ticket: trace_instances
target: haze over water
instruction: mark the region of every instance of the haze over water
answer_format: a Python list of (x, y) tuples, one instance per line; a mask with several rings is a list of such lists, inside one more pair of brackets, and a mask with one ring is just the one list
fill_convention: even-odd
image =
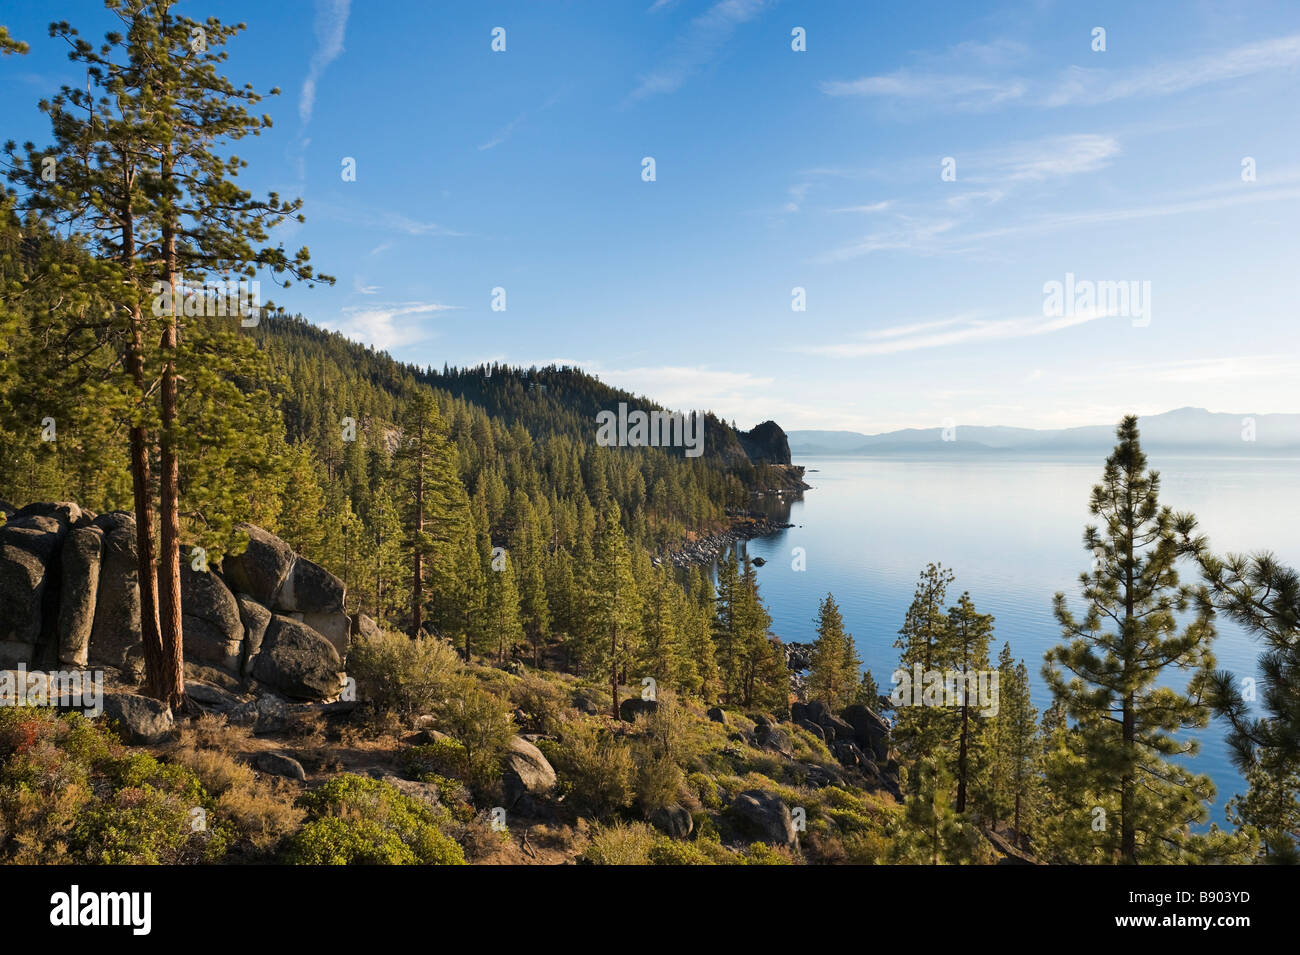
[[(785, 640), (812, 641), (818, 602), (832, 591), (864, 661), (885, 693), (899, 656), (893, 645), (921, 571), (931, 560), (952, 568), (957, 576), (948, 603), (969, 589), (979, 611), (996, 616), (991, 660), (1005, 641), (1029, 667), (1034, 703), (1041, 710), (1050, 700), (1040, 673), (1044, 651), (1062, 640), (1052, 609), (1053, 593), (1063, 590), (1077, 614), (1082, 614), (1078, 577), (1092, 559), (1081, 544), (1091, 488), (1099, 480), (1104, 462), (1096, 457), (979, 458), (818, 457), (795, 460), (809, 469), (805, 479), (814, 488), (789, 505), (789, 529), (744, 545), (750, 555), (768, 560), (758, 571), (761, 593), (773, 620), (773, 632)], [(1215, 552), (1273, 550), (1287, 565), (1300, 565), (1300, 510), (1289, 505), (1300, 497), (1300, 459), (1163, 455), (1152, 451), (1149, 464), (1161, 473), (1161, 501), (1177, 510), (1195, 513)], [(1212, 818), (1222, 824), (1225, 801), (1245, 787), (1228, 757), (1223, 724), (1216, 719), (1203, 733), (1196, 769), (1211, 776), (1219, 790)], [(1255, 675), (1261, 644), (1220, 615), (1215, 650), (1218, 666), (1240, 675)], [(806, 571), (792, 570), (792, 548), (805, 548)], [(1198, 580), (1191, 565), (1182, 566), (1183, 582)], [(780, 516), (786, 508), (772, 501), (768, 507)]]

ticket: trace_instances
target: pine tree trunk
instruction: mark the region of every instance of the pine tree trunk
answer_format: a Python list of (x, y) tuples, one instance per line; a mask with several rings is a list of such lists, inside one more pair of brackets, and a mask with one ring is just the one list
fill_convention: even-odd
[(620, 715), (619, 710), (619, 704), (617, 654), (617, 628), (611, 628), (611, 667), (610, 674), (611, 682), (612, 716), (614, 720), (618, 720)]
[[(129, 438), (134, 510), (136, 525), (137, 575), (141, 606), (140, 616), (142, 647), (145, 665), (147, 693), (155, 698), (166, 699), (165, 662), (158, 621), (159, 612), (154, 534), (154, 519), (149, 455), (150, 447), (147, 429), (142, 423), (130, 427)], [(144, 363), (144, 317), (139, 304), (132, 305), (130, 342), (125, 358), (126, 367), (142, 402), (146, 394)], [(134, 274), (135, 245), (134, 220), (128, 207), (123, 217), (121, 258), (129, 273)]]
[[(415, 493), (415, 533), (416, 537), (413, 558), (412, 613), (412, 638), (419, 638), (423, 621), (422, 610), (423, 599), (422, 576), (422, 546), (421, 536), (424, 524), (423, 499), (424, 494), (423, 481), (424, 460), (423, 436), (422, 431), (417, 438), (420, 444), (416, 458)], [(466, 639), (466, 661), (469, 657), (468, 633)]]
[(967, 773), (969, 706), (966, 693), (963, 693), (962, 718), (962, 728), (959, 748), (958, 771), (958, 785), (955, 809), (957, 813), (964, 813), (967, 799)]
[[(1121, 853), (1123, 861), (1128, 864), (1137, 864), (1134, 775), (1126, 769), (1121, 780)], [(1133, 554), (1133, 526), (1128, 526), (1127, 531), (1127, 551), (1125, 591), (1125, 614), (1122, 638), (1124, 648), (1126, 670), (1133, 665), (1130, 655), (1133, 651), (1129, 645), (1136, 623), (1134, 603)], [(1136, 734), (1134, 693), (1130, 691), (1124, 699), (1122, 726), (1123, 746), (1126, 762), (1135, 760)], [(1133, 511), (1130, 476), (1125, 502), (1125, 513), (1131, 515)]]
[[(1121, 779), (1121, 853), (1123, 861), (1128, 864), (1137, 864), (1136, 848), (1134, 776), (1126, 770)], [(1130, 693), (1125, 699), (1123, 713), (1122, 729), (1125, 752), (1131, 758), (1135, 740), (1134, 694)]]
[[(166, 315), (161, 345), (164, 358), (161, 383), (160, 488), (159, 620), (163, 659), (163, 682), (159, 696), (176, 712), (185, 706), (180, 568), (179, 467), (176, 439), (178, 397), (175, 358), (177, 347), (177, 309), (179, 278), (177, 268), (175, 224), (169, 220), (163, 227), (164, 266), (167, 273), (172, 305)], [(164, 164), (164, 178), (171, 178), (171, 163), (169, 155)]]

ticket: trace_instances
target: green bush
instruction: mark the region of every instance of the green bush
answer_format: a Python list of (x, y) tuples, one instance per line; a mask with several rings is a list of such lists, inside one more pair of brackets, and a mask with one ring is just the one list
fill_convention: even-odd
[(793, 861), (789, 855), (773, 847), (761, 842), (756, 842), (749, 845), (744, 852), (744, 863), (748, 865), (792, 865)]
[(453, 739), (439, 739), (431, 743), (415, 745), (403, 750), (400, 755), (400, 761), (403, 767), (411, 776), (422, 779), (427, 776), (432, 775), (463, 779), (467, 777), (469, 769), (468, 752), (463, 744)]
[(687, 779), (688, 784), (703, 806), (708, 809), (717, 810), (721, 809), (723, 804), (718, 786), (711, 777), (701, 772), (692, 772)]
[(501, 762), (516, 731), (509, 706), (502, 698), (483, 688), (477, 678), (466, 675), (458, 678), (449, 686), (447, 698), (435, 709), (437, 724), (456, 739), (465, 749), (466, 771), (469, 781), (484, 788), (499, 778)]
[(19, 863), (144, 864), (219, 862), (229, 845), (229, 824), (195, 775), (184, 767), (162, 763), (147, 753), (128, 750), (111, 732), (75, 713), (62, 715), (48, 709), (14, 707), (0, 709), (0, 861)]
[(331, 778), (317, 789), (301, 796), (298, 803), (309, 813), (309, 822), (287, 843), (286, 860), (296, 864), (411, 864), (456, 865), (465, 863), (462, 847), (441, 829), (452, 821), (448, 811), (407, 795), (386, 782), (352, 774), (345, 774)]
[(633, 779), (635, 769), (631, 749), (614, 738), (610, 731), (596, 725), (580, 723), (570, 727), (558, 744), (549, 744), (544, 751), (555, 769), (563, 793), (581, 808), (603, 817), (630, 805), (634, 796)]
[(587, 860), (597, 865), (649, 865), (651, 850), (656, 840), (656, 835), (650, 827), (642, 823), (627, 823), (617, 822), (612, 825), (597, 827), (584, 854)]
[(396, 832), (386, 829), (370, 819), (345, 819), (338, 817), (329, 817), (309, 822), (290, 841), (285, 860), (292, 864), (313, 865), (416, 865), (420, 861), (411, 847), (407, 846)]
[(646, 816), (662, 808), (677, 804), (684, 780), (681, 769), (667, 756), (655, 756), (640, 753), (636, 763), (634, 782), (637, 805)]
[(384, 633), (373, 637), (355, 639), (348, 652), (348, 672), (357, 682), (358, 699), (380, 711), (392, 713), (407, 723), (416, 716), (430, 712), (447, 697), (453, 683), (462, 670), (460, 658), (448, 642), (432, 637), (413, 639), (396, 633)]
[(543, 734), (554, 734), (561, 726), (564, 697), (561, 689), (544, 679), (533, 674), (527, 674), (510, 689), (510, 698), (524, 715), (523, 726), (528, 731)]
[(665, 837), (661, 837), (655, 840), (648, 853), (649, 862), (654, 865), (710, 865), (715, 864), (712, 859), (693, 843), (675, 840)]
[(174, 793), (161, 790), (147, 783), (122, 788), (82, 809), (71, 835), (70, 844), (76, 856), (89, 864), (130, 865), (189, 864), (220, 861), (225, 852), (227, 839), (224, 827), (196, 828), (196, 817), (192, 815), (193, 804)]

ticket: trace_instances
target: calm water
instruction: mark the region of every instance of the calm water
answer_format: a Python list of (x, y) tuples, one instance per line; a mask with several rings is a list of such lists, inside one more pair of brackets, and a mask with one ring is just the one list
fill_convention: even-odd
[[(805, 479), (814, 488), (788, 506), (792, 528), (745, 545), (749, 554), (769, 561), (758, 571), (761, 591), (773, 620), (774, 633), (786, 640), (811, 641), (819, 599), (833, 592), (864, 661), (885, 693), (898, 658), (893, 645), (921, 570), (930, 561), (942, 562), (957, 574), (949, 603), (969, 589), (978, 609), (997, 618), (991, 659), (1005, 641), (1029, 667), (1035, 703), (1041, 709), (1049, 700), (1039, 672), (1044, 652), (1061, 640), (1051, 608), (1053, 593), (1063, 590), (1079, 612), (1078, 577), (1092, 559), (1081, 544), (1091, 486), (1099, 479), (1103, 462), (1090, 458), (904, 460), (895, 458), (821, 457), (796, 460), (810, 470)], [(1162, 473), (1161, 501), (1177, 510), (1194, 512), (1216, 552), (1270, 549), (1290, 565), (1300, 564), (1300, 511), (1291, 504), (1300, 497), (1300, 459), (1151, 456), (1151, 465)], [(1213, 818), (1222, 823), (1224, 802), (1243, 787), (1224, 746), (1222, 725), (1216, 721), (1201, 734), (1202, 750), (1193, 763), (1219, 787)], [(1220, 616), (1215, 651), (1219, 666), (1241, 675), (1255, 675), (1259, 643)], [(805, 548), (806, 571), (792, 570), (792, 548)]]

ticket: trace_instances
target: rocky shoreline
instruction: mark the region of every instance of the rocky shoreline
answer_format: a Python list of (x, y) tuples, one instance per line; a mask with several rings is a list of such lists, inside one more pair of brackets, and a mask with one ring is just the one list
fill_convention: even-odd
[(726, 530), (687, 541), (677, 550), (655, 556), (652, 561), (656, 567), (667, 563), (679, 568), (711, 563), (737, 542), (762, 537), (793, 527), (793, 523), (773, 521), (765, 515), (754, 512), (743, 512), (730, 515), (731, 524)]

